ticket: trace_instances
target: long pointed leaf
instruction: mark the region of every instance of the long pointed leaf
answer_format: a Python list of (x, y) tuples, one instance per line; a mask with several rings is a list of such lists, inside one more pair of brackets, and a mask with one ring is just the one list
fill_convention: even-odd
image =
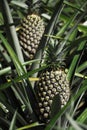
[(82, 41), (84, 42), (81, 42), (77, 50), (77, 53), (74, 57), (70, 66), (67, 76), (68, 80), (71, 81), (71, 79), (72, 79), (75, 72), (75, 70), (80, 59), (79, 59), (83, 51), (86, 44), (86, 41)]
[(15, 111), (14, 115), (11, 122), (9, 130), (15, 130), (15, 125), (16, 121), (17, 111)]
[(0, 0), (1, 7), (4, 20), (6, 28), (6, 31), (10, 45), (12, 45), (12, 46), (15, 50), (19, 60), (21, 61), (19, 62), (24, 62), (24, 61), (21, 49), (19, 43), (17, 36), (16, 30), (14, 26), (15, 25), (9, 26), (7, 25), (13, 24), (13, 20), (9, 6), (8, 1), (6, 0)]
[(0, 31), (0, 37), (2, 41), (2, 42), (9, 53), (11, 57), (11, 59), (12, 59), (18, 73), (20, 75), (25, 72), (24, 69), (21, 64), (16, 55), (14, 51), (11, 47), (6, 39), (2, 34)]

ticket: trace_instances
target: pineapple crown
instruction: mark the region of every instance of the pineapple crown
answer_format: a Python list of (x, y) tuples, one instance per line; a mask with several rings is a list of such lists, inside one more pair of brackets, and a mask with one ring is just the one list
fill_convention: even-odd
[(62, 45), (60, 44), (59, 44), (58, 40), (54, 39), (50, 39), (50, 44), (49, 42), (47, 49), (46, 47), (45, 56), (46, 56), (45, 59), (45, 64), (50, 65), (55, 68), (56, 67), (57, 67), (61, 68), (59, 67), (64, 68), (65, 66), (65, 61), (64, 63), (65, 59), (65, 54), (66, 48), (63, 47), (61, 51), (61, 49)]
[(41, 0), (26, 0), (26, 2), (24, 2), (28, 5), (28, 9), (30, 13), (40, 13), (42, 11), (42, 7), (43, 3)]

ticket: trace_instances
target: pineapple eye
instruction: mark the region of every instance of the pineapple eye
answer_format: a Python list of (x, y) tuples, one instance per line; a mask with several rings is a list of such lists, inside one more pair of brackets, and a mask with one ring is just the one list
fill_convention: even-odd
[(48, 118), (48, 113), (44, 113), (44, 118)]
[(40, 111), (43, 115), (44, 112), (44, 108), (41, 108)]

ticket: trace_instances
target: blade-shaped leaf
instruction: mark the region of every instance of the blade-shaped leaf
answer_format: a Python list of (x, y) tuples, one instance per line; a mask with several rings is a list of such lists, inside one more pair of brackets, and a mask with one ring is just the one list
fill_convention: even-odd
[(11, 81), (8, 82), (0, 85), (0, 88), (1, 90), (11, 86), (13, 83), (14, 81), (16, 83), (24, 79), (26, 79), (33, 74), (44, 69), (48, 67), (49, 66), (44, 66), (38, 69), (34, 70), (33, 70), (24, 74), (13, 79), (12, 78), (13, 82)]
[(18, 6), (25, 9), (28, 9), (28, 7), (24, 2), (12, 0), (11, 3), (12, 4), (16, 6)]
[[(6, 30), (6, 35), (7, 33), (8, 40), (10, 44), (14, 49), (17, 55), (19, 60), (21, 61), (19, 62), (24, 62), (24, 61), (21, 49), (19, 43), (19, 42), (16, 31), (13, 20), (11, 13), (11, 11), (7, 0), (0, 0), (0, 3), (3, 16), (5, 26)], [(14, 25), (12, 25), (11, 25), (12, 23)]]
[(71, 124), (73, 128), (68, 129), (70, 130), (83, 130), (78, 124), (77, 122), (72, 119), (68, 113), (66, 115), (67, 118)]
[(25, 72), (23, 67), (18, 59), (18, 58), (15, 53), (13, 49), (11, 47), (6, 39), (2, 34), (0, 31), (0, 37), (2, 41), (2, 42), (9, 53), (11, 57), (11, 59), (12, 59), (18, 73), (20, 75)]
[(87, 109), (85, 109), (77, 119), (77, 121), (82, 123), (87, 122)]
[(60, 111), (61, 107), (61, 102), (59, 94), (57, 94), (53, 99), (53, 101), (51, 107), (51, 118), (52, 118)]
[(16, 129), (17, 130), (23, 130), (30, 129), (34, 127), (44, 125), (42, 124), (38, 124), (40, 123), (36, 122), (34, 123), (33, 123), (29, 125), (24, 126)]
[(16, 129), (15, 125), (16, 121), (17, 111), (15, 111), (14, 115), (11, 122), (9, 130), (15, 130)]
[(75, 70), (80, 59), (82, 53), (86, 44), (86, 41), (82, 41), (84, 42), (81, 42), (77, 50), (77, 53), (74, 57), (70, 66), (67, 76), (67, 77), (70, 82), (75, 72)]

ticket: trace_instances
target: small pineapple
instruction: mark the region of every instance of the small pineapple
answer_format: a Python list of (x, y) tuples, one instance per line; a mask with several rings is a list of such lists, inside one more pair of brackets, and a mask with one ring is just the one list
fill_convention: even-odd
[(24, 53), (29, 60), (32, 60), (33, 59), (35, 55), (41, 40), (43, 34), (45, 29), (44, 23), (42, 19), (39, 15), (39, 14), (34, 11), (31, 11), (30, 14), (29, 14), (22, 20), (21, 25), (21, 29), (19, 31), (19, 36), (18, 34), (19, 40), (19, 42), (21, 46)]
[(45, 60), (46, 64), (50, 66), (40, 73), (39, 78), (41, 79), (36, 83), (35, 88), (35, 90), (38, 102), (39, 110), (39, 119), (43, 122), (48, 123), (50, 119), (51, 113), (51, 107), (53, 100), (53, 99), (58, 93), (60, 100), (61, 104), (62, 105), (57, 108), (61, 108), (65, 106), (68, 101), (70, 96), (70, 91), (69, 82), (66, 78), (66, 74), (64, 69), (64, 65), (62, 60), (64, 52), (65, 51), (59, 52), (58, 49), (58, 45), (59, 47), (58, 43), (55, 45), (53, 45), (49, 44), (49, 46), (47, 50), (47, 58)]

